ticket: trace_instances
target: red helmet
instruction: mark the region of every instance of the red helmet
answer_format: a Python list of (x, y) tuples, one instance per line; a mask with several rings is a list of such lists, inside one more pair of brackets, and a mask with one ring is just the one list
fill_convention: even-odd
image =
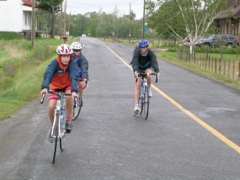
[(66, 44), (63, 44), (59, 45), (56, 49), (57, 54), (62, 55), (71, 55), (73, 52), (72, 48), (70, 46)]

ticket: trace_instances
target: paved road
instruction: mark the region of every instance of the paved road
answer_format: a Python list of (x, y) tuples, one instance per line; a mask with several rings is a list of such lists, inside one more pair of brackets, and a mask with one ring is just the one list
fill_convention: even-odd
[[(134, 102), (133, 97), (134, 83), (133, 74), (128, 64), (129, 64), (134, 47), (117, 44), (106, 43), (93, 38), (84, 38), (80, 41), (86, 45), (82, 53), (89, 59), (90, 68), (89, 72), (90, 78), (89, 86), (84, 93), (84, 105), (80, 116), (74, 123), (73, 132), (67, 136), (66, 148), (64, 152), (58, 151), (55, 164), (51, 165), (51, 154), (52, 146), (47, 140), (47, 133), (49, 124), (47, 114), (47, 101), (41, 106), (38, 99), (30, 103), (10, 118), (0, 122), (0, 179), (7, 180), (29, 180), (33, 179), (42, 180), (57, 179), (62, 180), (66, 179), (101, 180), (235, 180), (240, 179), (240, 91), (185, 70), (160, 60), (159, 64), (161, 72), (159, 83), (153, 85), (153, 96), (151, 100), (149, 117), (147, 121), (141, 116), (133, 117)], [(37, 112), (33, 109), (37, 107)]]

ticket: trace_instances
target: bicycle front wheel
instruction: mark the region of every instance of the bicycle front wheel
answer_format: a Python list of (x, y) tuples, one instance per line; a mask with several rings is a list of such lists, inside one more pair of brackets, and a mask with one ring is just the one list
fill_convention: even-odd
[(54, 164), (56, 155), (57, 148), (58, 136), (59, 120), (60, 116), (60, 112), (56, 112), (55, 116), (55, 120), (53, 130), (52, 128), (53, 134), (53, 149), (52, 156), (53, 154), (52, 160), (52, 164)]
[(60, 150), (63, 151), (64, 150), (65, 138), (65, 134), (63, 138), (62, 136), (59, 140), (60, 146)]
[(72, 118), (73, 121), (76, 120), (80, 113), (82, 105), (82, 101), (78, 101), (74, 106), (73, 104), (73, 110), (72, 114), (73, 120)]
[(148, 86), (145, 86), (144, 102), (144, 108), (145, 120), (147, 120), (149, 111), (149, 90)]

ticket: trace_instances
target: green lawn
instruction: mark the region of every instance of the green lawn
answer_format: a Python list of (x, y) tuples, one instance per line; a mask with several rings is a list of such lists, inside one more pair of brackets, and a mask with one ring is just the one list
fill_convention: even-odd
[[(226, 83), (234, 87), (240, 88), (240, 80), (238, 79), (234, 79), (226, 76), (222, 74), (217, 74), (203, 67), (199, 67), (198, 65), (184, 61), (179, 60), (177, 57), (177, 53), (175, 52), (160, 52), (156, 53), (157, 57), (159, 57), (157, 58), (163, 60), (181, 67), (192, 71), (196, 73), (200, 74), (212, 79)], [(228, 59), (235, 60), (235, 55), (229, 54), (223, 56), (225, 57), (223, 58), (228, 57)], [(213, 56), (217, 57), (221, 57), (220, 56), (219, 54), (213, 54)], [(161, 67), (160, 68), (161, 70)]]

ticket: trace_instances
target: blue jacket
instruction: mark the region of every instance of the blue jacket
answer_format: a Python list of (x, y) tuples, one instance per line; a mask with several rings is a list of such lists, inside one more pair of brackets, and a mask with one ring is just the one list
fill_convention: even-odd
[(73, 53), (73, 61), (76, 62), (76, 63), (78, 67), (79, 75), (82, 79), (83, 78), (89, 79), (88, 74), (88, 61), (82, 53), (81, 51), (81, 54), (79, 56), (75, 56)]
[(78, 92), (78, 80), (79, 78), (78, 69), (75, 63), (71, 60), (70, 60), (68, 65), (66, 66), (62, 65), (58, 59), (59, 58), (57, 58), (50, 63), (46, 70), (44, 74), (44, 79), (41, 87), (42, 89), (45, 88), (49, 89), (49, 87), (52, 89), (63, 89), (69, 85), (71, 84), (72, 90), (71, 88), (71, 92)]

